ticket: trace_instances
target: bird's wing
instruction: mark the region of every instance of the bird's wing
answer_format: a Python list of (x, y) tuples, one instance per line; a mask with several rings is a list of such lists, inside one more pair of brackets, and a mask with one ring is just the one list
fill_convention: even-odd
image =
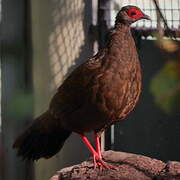
[(62, 117), (62, 118), (66, 117), (70, 114), (79, 109), (87, 100), (89, 89), (88, 87), (90, 87), (94, 77), (96, 77), (99, 72), (99, 68), (101, 67), (101, 63), (104, 56), (104, 51), (102, 51), (81, 65), (72, 72), (59, 88), (57, 92), (52, 99), (51, 103), (50, 104), (50, 112), (52, 112), (55, 116), (59, 118)]

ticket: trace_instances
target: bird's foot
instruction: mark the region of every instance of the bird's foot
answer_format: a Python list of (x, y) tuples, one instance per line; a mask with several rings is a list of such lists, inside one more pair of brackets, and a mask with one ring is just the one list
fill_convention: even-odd
[(101, 168), (114, 169), (115, 167), (113, 165), (109, 164), (102, 160), (102, 157), (101, 159), (98, 155), (98, 157), (94, 155), (93, 158), (94, 168), (96, 169), (97, 168)]
[(90, 151), (92, 153), (93, 157), (94, 168), (100, 167), (101, 168), (106, 168), (110, 169), (111, 168), (116, 168), (112, 165), (107, 163), (102, 160), (102, 154), (101, 156), (100, 145), (99, 138), (96, 134), (95, 137), (96, 149), (96, 151), (90, 143), (88, 139), (82, 134), (80, 134), (80, 136), (83, 141), (86, 145)]
[(95, 166), (102, 168), (112, 169), (116, 168), (112, 165), (107, 163), (102, 160), (99, 161), (95, 163), (98, 164)]

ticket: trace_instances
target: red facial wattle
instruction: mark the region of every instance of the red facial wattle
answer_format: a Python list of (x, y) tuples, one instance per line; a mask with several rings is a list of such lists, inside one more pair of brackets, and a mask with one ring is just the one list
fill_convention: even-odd
[(136, 19), (141, 18), (143, 15), (143, 13), (139, 10), (135, 8), (131, 8), (126, 11), (129, 17)]

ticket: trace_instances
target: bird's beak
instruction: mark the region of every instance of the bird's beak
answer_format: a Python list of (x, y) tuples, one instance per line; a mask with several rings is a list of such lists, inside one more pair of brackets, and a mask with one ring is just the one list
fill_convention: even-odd
[(144, 19), (151, 20), (150, 16), (149, 16), (145, 14), (143, 14), (142, 19)]

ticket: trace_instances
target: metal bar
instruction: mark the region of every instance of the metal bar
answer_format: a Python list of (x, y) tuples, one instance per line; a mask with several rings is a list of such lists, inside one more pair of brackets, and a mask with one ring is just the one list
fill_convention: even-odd
[(99, 47), (100, 49), (104, 47), (105, 43), (105, 37), (107, 33), (109, 28), (108, 28), (106, 20), (107, 16), (106, 18), (107, 5), (110, 0), (99, 0), (98, 3), (98, 39)]
[(168, 35), (169, 37), (173, 38), (174, 37), (172, 33), (171, 34), (171, 29), (169, 27), (167, 23), (167, 21), (164, 17), (160, 9), (158, 4), (158, 0), (153, 0), (155, 6), (158, 12), (160, 17), (163, 21), (165, 26), (165, 29), (167, 29)]
[[(149, 0), (150, 13), (151, 18), (152, 16), (152, 2)], [(152, 26), (152, 20), (151, 22), (151, 28)]]
[[(105, 41), (108, 30), (110, 27), (108, 29), (107, 20), (107, 14), (106, 14), (108, 9), (111, 9), (108, 6), (110, 0), (98, 0), (98, 39), (99, 49), (100, 49), (104, 47), (106, 42)], [(105, 148), (104, 148), (105, 150), (110, 149), (111, 149), (111, 128), (107, 128), (105, 131), (104, 137), (105, 141)], [(109, 10), (108, 12), (110, 12)]]
[[(165, 11), (166, 7), (165, 4), (166, 4), (165, 0), (163, 2), (163, 7), (165, 7), (160, 9), (164, 12), (164, 16), (167, 20), (166, 15), (166, 9)], [(165, 28), (165, 25), (163, 23), (163, 28)]]
[(172, 21), (171, 28), (173, 28), (174, 17), (173, 16), (173, 9), (172, 0), (171, 1), (171, 13)]
[[(160, 12), (156, 7), (157, 24), (157, 27), (158, 33), (161, 38), (163, 37), (163, 28), (161, 26), (161, 17)], [(155, 1), (157, 5), (159, 8), (159, 0), (154, 0), (154, 3)]]
[(178, 6), (179, 18), (179, 29), (180, 27), (180, 0), (178, 0)]

